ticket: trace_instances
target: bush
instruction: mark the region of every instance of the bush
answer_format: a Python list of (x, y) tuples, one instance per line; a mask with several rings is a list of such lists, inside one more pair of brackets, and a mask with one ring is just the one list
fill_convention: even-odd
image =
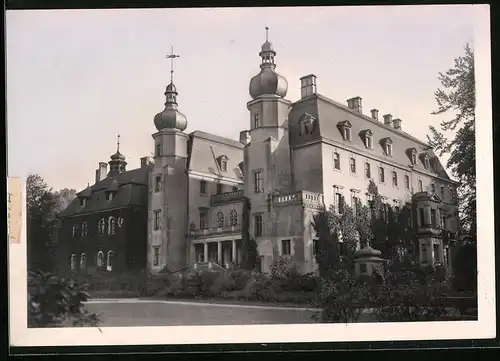
[(60, 278), (53, 274), (37, 271), (28, 273), (28, 327), (59, 327), (66, 321), (72, 321), (73, 326), (97, 326), (100, 321), (97, 315), (87, 311), (84, 304), (90, 297), (87, 291), (87, 285), (70, 280)]

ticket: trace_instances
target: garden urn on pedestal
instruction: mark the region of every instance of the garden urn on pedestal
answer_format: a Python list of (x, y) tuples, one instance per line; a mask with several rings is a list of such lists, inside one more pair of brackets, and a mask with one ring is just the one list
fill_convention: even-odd
[(381, 258), (381, 251), (374, 249), (368, 245), (363, 248), (358, 250), (354, 254), (355, 276), (371, 276), (375, 273), (383, 275), (383, 265), (385, 262), (385, 260)]

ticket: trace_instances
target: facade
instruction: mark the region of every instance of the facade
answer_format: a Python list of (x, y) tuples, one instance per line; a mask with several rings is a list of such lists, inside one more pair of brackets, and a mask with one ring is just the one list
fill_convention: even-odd
[(155, 150), (153, 163), (138, 172), (147, 172), (147, 200), (139, 207), (147, 219), (142, 245), (146, 264), (152, 273), (166, 269), (174, 271), (189, 267), (236, 268), (242, 259), (241, 228), (244, 200), (248, 198), (250, 205), (250, 237), (256, 240), (262, 271), (267, 271), (279, 257), (289, 258), (302, 273), (316, 271), (313, 246), (316, 236), (311, 224), (314, 214), (333, 204), (340, 213), (341, 199), (348, 204), (367, 203), (371, 200), (366, 188), (371, 179), (376, 183), (387, 207), (401, 207), (414, 201), (417, 209), (419, 255), (422, 265), (449, 264), (449, 244), (455, 238), (458, 227), (457, 208), (454, 196), (457, 183), (451, 180), (429, 145), (403, 131), (402, 120), (387, 113), (379, 120), (378, 110), (372, 109), (369, 116), (363, 113), (361, 97), (351, 98), (343, 105), (318, 93), (315, 75), (301, 77), (301, 99), (293, 103), (286, 99), (288, 81), (276, 72), (275, 52), (271, 43), (266, 40), (259, 54), (261, 58), (260, 72), (250, 80), (249, 92), (252, 98), (248, 103), (248, 128), (241, 131), (238, 141), (199, 131), (185, 133), (188, 118), (178, 110), (177, 90), (172, 81), (165, 90), (165, 109), (153, 118), (158, 131), (152, 136)]

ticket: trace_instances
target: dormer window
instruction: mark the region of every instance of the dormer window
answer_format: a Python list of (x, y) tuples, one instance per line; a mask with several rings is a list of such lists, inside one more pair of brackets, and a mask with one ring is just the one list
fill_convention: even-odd
[(109, 201), (111, 201), (113, 198), (113, 193), (112, 192), (108, 192), (107, 199)]
[(253, 122), (254, 128), (258, 128), (262, 126), (261, 122), (260, 113), (255, 113), (253, 116)]
[(350, 122), (346, 120), (347, 121), (345, 121), (338, 123), (338, 127), (341, 132), (342, 136), (345, 141), (351, 141), (351, 130), (352, 126)]
[(316, 123), (316, 119), (311, 115), (307, 113), (305, 113), (300, 117), (299, 122), (299, 135), (305, 134), (312, 134), (315, 128)]
[(383, 145), (385, 155), (390, 156), (392, 156), (393, 150), (392, 148), (393, 142), (391, 138), (386, 138), (382, 140), (382, 147)]
[(412, 165), (416, 165), (417, 161), (417, 150), (414, 148), (410, 148), (407, 150), (407, 154), (409, 157)]
[(224, 155), (223, 155), (218, 158), (218, 160), (219, 166), (222, 172), (227, 172), (227, 165), (228, 157)]
[(364, 143), (366, 148), (371, 149), (372, 149), (373, 145), (373, 135), (371, 131), (369, 129), (364, 132)]
[(80, 205), (83, 207), (87, 206), (86, 205), (86, 200), (87, 202), (86, 198), (81, 198), (80, 201)]

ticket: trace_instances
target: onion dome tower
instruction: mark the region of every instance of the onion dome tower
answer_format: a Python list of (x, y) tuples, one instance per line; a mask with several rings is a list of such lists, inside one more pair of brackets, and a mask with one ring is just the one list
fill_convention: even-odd
[(288, 88), (288, 83), (286, 79), (275, 71), (276, 65), (274, 60), (276, 53), (272, 44), (268, 39), (268, 27), (266, 27), (266, 41), (262, 46), (259, 55), (262, 59), (262, 62), (260, 66), (261, 72), (250, 80), (249, 90), (250, 96), (254, 99), (262, 95), (276, 95), (282, 98), (286, 96)]
[(125, 160), (126, 159), (124, 155), (120, 153), (119, 146), (120, 148), (120, 136), (118, 133), (117, 138), (117, 151), (109, 158), (112, 159), (108, 162), (110, 166), (110, 170), (108, 174), (111, 177), (126, 171), (126, 167), (127, 163)]
[(172, 54), (167, 55), (167, 59), (171, 59), (170, 84), (166, 88), (164, 95), (166, 96), (165, 109), (161, 112), (155, 115), (154, 119), (154, 123), (158, 131), (169, 129), (176, 129), (182, 131), (186, 130), (187, 124), (187, 119), (185, 115), (180, 112), (177, 108), (177, 97), (178, 93), (176, 87), (173, 82), (173, 60), (179, 55), (174, 55), (172, 50)]

